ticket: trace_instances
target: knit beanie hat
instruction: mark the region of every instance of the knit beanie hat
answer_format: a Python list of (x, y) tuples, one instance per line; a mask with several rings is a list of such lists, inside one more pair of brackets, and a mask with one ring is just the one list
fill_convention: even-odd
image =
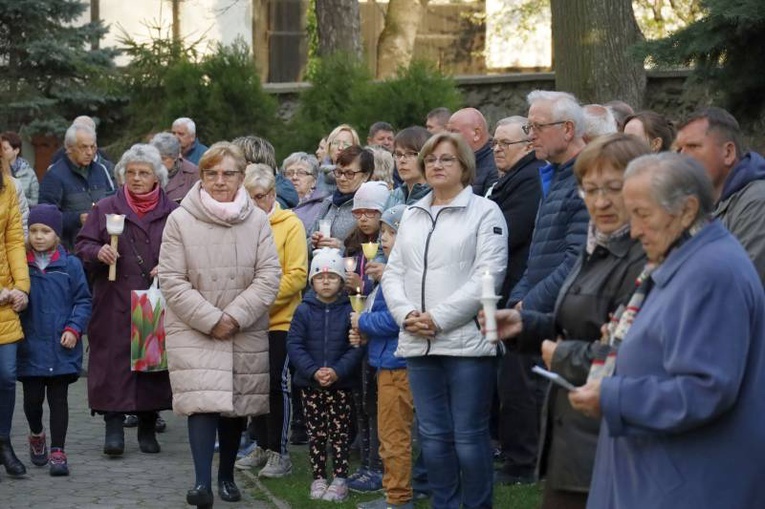
[(28, 217), (28, 226), (31, 226), (35, 224), (42, 224), (51, 228), (58, 235), (59, 239), (63, 238), (63, 218), (62, 214), (56, 206), (51, 204), (39, 204), (31, 208)]
[(309, 274), (309, 282), (312, 281), (313, 277), (321, 273), (334, 273), (341, 277), (342, 281), (345, 282), (346, 276), (342, 255), (338, 249), (330, 248), (323, 248), (315, 251), (313, 257)]
[(383, 213), (381, 218), (381, 222), (387, 225), (397, 232), (404, 212), (406, 210), (407, 206), (403, 204), (399, 204), (392, 207), (388, 209)]
[(377, 210), (381, 212), (385, 211), (385, 206), (390, 195), (390, 191), (385, 183), (378, 181), (364, 182), (356, 192), (354, 196), (354, 200), (352, 210), (365, 209)]

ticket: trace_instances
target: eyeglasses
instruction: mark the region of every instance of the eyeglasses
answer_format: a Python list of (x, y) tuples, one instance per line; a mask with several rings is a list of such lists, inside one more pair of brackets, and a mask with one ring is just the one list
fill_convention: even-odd
[(352, 211), (354, 218), (358, 220), (364, 217), (371, 219), (381, 216), (381, 212), (377, 210), (371, 209), (357, 209)]
[(608, 183), (602, 187), (579, 187), (579, 194), (582, 199), (594, 199), (599, 195), (610, 198), (618, 195), (622, 192), (623, 185), (623, 181), (613, 181)]
[(336, 148), (344, 149), (349, 147), (353, 144), (352, 143), (345, 141), (336, 140), (329, 144), (333, 147), (338, 147)]
[(202, 170), (202, 178), (207, 181), (216, 181), (222, 176), (224, 180), (232, 180), (236, 178), (243, 173), (237, 171), (228, 171), (218, 172), (211, 170)]
[(526, 124), (522, 126), (522, 130), (524, 134), (529, 135), (532, 130), (537, 131), (535, 132), (540, 132), (546, 127), (563, 124), (567, 122), (567, 119), (562, 121), (553, 122), (545, 123), (532, 123)]
[(492, 148), (499, 146), (503, 149), (508, 149), (511, 145), (520, 144), (528, 144), (530, 140), (526, 139), (513, 141), (504, 140), (500, 140), (494, 139), (491, 144)]
[(154, 177), (156, 175), (152, 172), (146, 171), (138, 171), (128, 170), (124, 172), (127, 179), (137, 177), (144, 180)]
[(449, 155), (444, 155), (440, 157), (430, 155), (426, 157), (425, 156), (424, 161), (425, 165), (430, 166), (440, 163), (443, 168), (450, 167), (457, 161), (457, 157)]
[(250, 195), (252, 199), (256, 201), (260, 201), (270, 195), (273, 189), (274, 188), (270, 189), (264, 193), (260, 194), (252, 194)]
[(419, 155), (418, 152), (412, 151), (407, 151), (403, 152), (399, 151), (395, 151), (393, 154), (394, 158), (398, 160), (400, 159), (411, 158), (417, 157)]
[(336, 169), (332, 171), (332, 172), (336, 178), (344, 178), (349, 180), (353, 179), (356, 175), (360, 173), (365, 173), (361, 170), (357, 171), (351, 170), (344, 170)]
[(309, 171), (303, 170), (286, 170), (282, 172), (282, 173), (284, 177), (289, 178), (298, 177), (302, 177), (313, 176), (313, 173)]

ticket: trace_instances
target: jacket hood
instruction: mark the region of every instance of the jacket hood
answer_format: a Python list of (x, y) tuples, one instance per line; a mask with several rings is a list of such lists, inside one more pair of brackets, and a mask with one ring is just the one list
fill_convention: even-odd
[(749, 151), (745, 154), (731, 172), (724, 184), (720, 202), (725, 200), (745, 187), (752, 182), (758, 180), (765, 180), (765, 159), (759, 153)]
[(197, 219), (203, 222), (216, 224), (229, 227), (242, 222), (252, 213), (255, 207), (249, 198), (247, 200), (237, 219), (231, 222), (228, 222), (209, 213), (202, 204), (201, 193), (200, 195), (201, 185), (201, 181), (197, 181), (186, 195), (179, 206), (185, 209), (193, 216)]
[(283, 222), (295, 214), (290, 210), (286, 210), (282, 209), (279, 203), (275, 202), (273, 210), (269, 217), (269, 221), (272, 226), (279, 223)]

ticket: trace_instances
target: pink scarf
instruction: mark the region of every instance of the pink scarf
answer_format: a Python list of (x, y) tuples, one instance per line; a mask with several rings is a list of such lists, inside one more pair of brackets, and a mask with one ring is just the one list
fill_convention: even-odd
[(211, 215), (227, 223), (231, 223), (246, 218), (251, 209), (249, 197), (243, 187), (239, 188), (232, 202), (220, 202), (216, 200), (208, 193), (204, 189), (200, 187), (200, 194), (202, 207)]
[(134, 194), (125, 186), (124, 188), (126, 201), (130, 208), (141, 218), (147, 213), (153, 210), (157, 205), (159, 201), (160, 191), (160, 187), (157, 183), (152, 191), (139, 195)]

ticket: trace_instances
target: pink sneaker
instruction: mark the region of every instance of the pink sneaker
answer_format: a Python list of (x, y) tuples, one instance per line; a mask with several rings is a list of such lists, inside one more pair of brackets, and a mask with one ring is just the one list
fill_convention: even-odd
[(347, 480), (344, 478), (335, 478), (327, 489), (322, 498), (325, 501), (341, 502), (347, 499), (348, 495), (348, 489)]
[(39, 434), (30, 433), (28, 436), (30, 458), (32, 463), (37, 466), (45, 466), (48, 462), (48, 450), (46, 440), (46, 436), (44, 431)]
[(314, 500), (321, 500), (325, 494), (328, 488), (328, 485), (326, 479), (320, 478), (315, 480), (311, 483), (310, 492), (310, 498)]

